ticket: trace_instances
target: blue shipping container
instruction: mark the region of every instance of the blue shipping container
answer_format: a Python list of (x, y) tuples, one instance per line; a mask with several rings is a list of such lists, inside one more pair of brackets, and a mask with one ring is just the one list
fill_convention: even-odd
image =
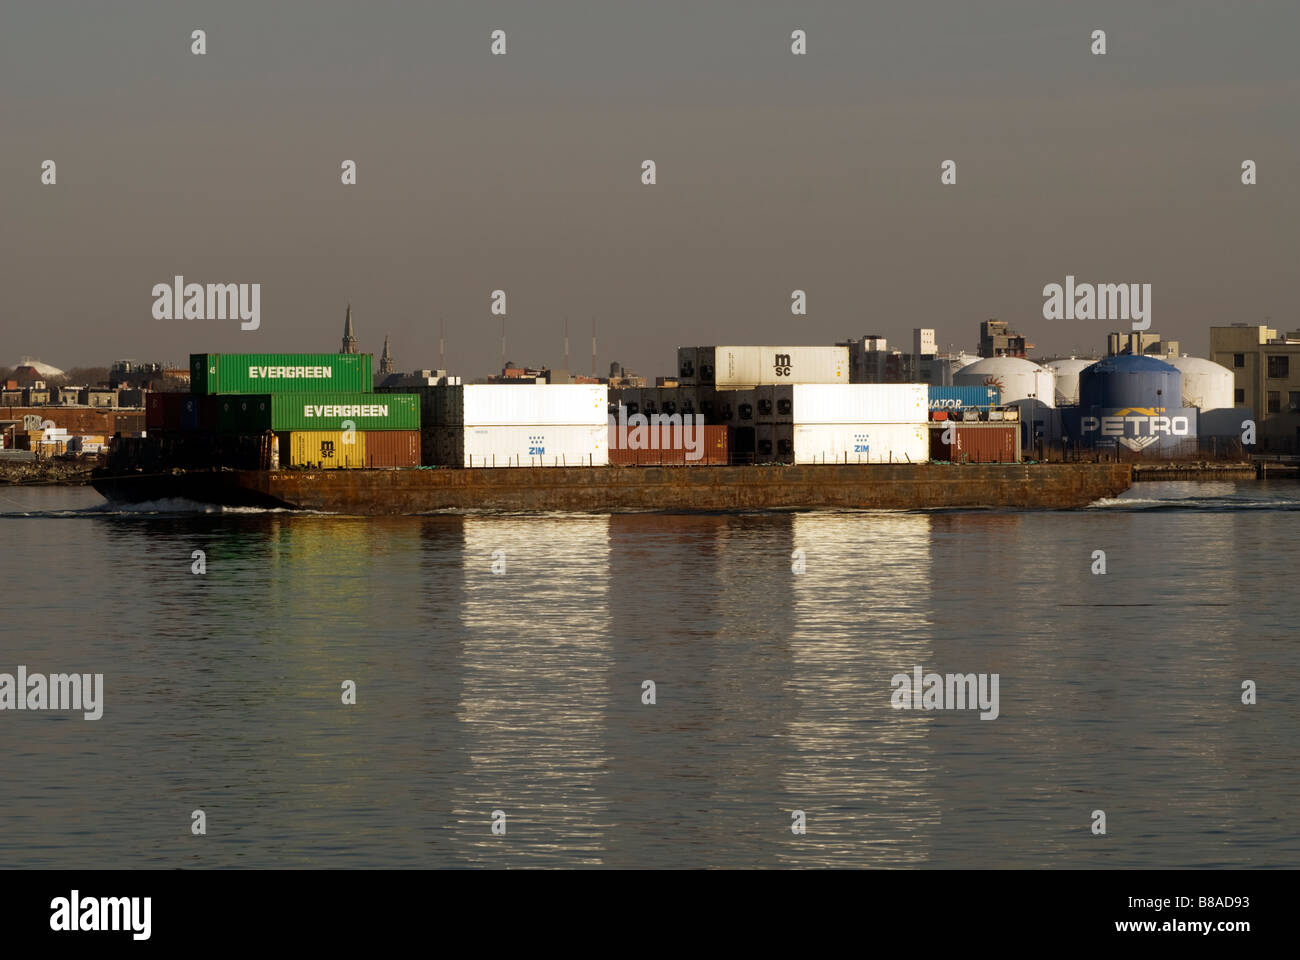
[(959, 410), (971, 408), (977, 409), (1000, 405), (1000, 389), (993, 386), (932, 386), (929, 389), (929, 410)]

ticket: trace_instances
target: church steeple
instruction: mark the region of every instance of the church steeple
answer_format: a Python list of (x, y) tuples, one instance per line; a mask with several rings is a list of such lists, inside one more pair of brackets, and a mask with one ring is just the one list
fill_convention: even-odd
[(383, 352), (380, 361), (379, 374), (392, 374), (396, 372), (394, 362), (391, 356), (389, 348), (389, 337), (386, 333), (385, 338)]
[(350, 302), (347, 307), (344, 335), (342, 339), (342, 345), (341, 354), (357, 354), (356, 346), (358, 341), (354, 334)]

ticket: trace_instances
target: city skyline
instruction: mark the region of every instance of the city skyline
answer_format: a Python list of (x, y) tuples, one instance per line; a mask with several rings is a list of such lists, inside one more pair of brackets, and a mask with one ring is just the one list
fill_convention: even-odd
[[(1186, 4), (1173, 11), (1001, 2), (973, 11), (951, 4), (850, 12), (829, 4), (734, 4), (602, 12), (579, 5), (353, 9), (337, 2), (314, 5), (310, 20), (255, 6), (143, 5), (80, 12), (79, 27), (35, 4), (9, 11), (0, 46), (0, 112), (10, 148), (0, 162), (6, 230), (0, 240), (12, 350), (68, 367), (123, 354), (299, 349), (334, 342), (338, 304), (353, 301), (363, 341), (391, 333), (403, 368), (427, 367), (438, 354), (439, 317), (446, 321), (447, 366), (473, 372), (498, 366), (500, 318), (490, 312), (492, 291), (506, 290), (509, 346), (516, 361), (561, 366), (563, 317), (581, 330), (598, 318), (601, 362), (669, 372), (674, 347), (694, 343), (828, 343), (873, 332), (902, 344), (915, 326), (936, 328), (938, 344), (968, 348), (980, 320), (1002, 318), (1048, 353), (1101, 353), (1114, 324), (1042, 320), (1043, 286), (1067, 276), (1153, 286), (1152, 329), (1204, 357), (1210, 326), (1244, 321), (1288, 329), (1289, 261), (1300, 211), (1294, 184), (1300, 135), (1288, 120), (1299, 82), (1287, 65), (1300, 12), (1284, 4)], [(150, 289), (178, 274), (204, 282), (262, 284), (261, 328), (216, 321), (153, 319)], [(807, 291), (807, 316), (790, 315), (791, 291)], [(1107, 30), (1107, 54), (1089, 53), (1093, 29)], [(507, 31), (507, 54), (489, 53), (492, 30)], [(791, 30), (807, 32), (807, 55), (791, 54)], [(1240, 183), (1242, 161), (1258, 164), (1258, 184)], [(206, 30), (206, 53), (191, 54), (191, 31)], [(340, 165), (356, 161), (356, 185), (341, 183)], [(940, 183), (943, 161), (956, 162), (956, 184)], [(655, 185), (640, 181), (645, 159), (657, 162)], [(41, 183), (43, 161), (57, 162), (57, 182)]]

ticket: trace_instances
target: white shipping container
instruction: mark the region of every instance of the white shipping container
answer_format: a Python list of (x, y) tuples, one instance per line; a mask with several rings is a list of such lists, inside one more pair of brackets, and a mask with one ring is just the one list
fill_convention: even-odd
[(423, 406), (422, 416), (432, 418), (427, 425), (503, 426), (508, 425), (606, 425), (608, 415), (608, 387), (602, 384), (483, 384), (432, 388), (436, 391), (445, 391)]
[(699, 348), (697, 366), (701, 383), (711, 383), (721, 387), (748, 387), (772, 384), (841, 384), (849, 382), (849, 355), (847, 347), (819, 346), (719, 346)]
[(799, 464), (826, 463), (921, 463), (929, 461), (929, 427), (926, 423), (908, 424), (859, 423), (855, 424), (798, 424), (794, 426), (794, 463)]
[(793, 423), (798, 424), (834, 424), (891, 423), (916, 424), (928, 421), (928, 387), (924, 384), (800, 384), (793, 387)]
[(598, 425), (511, 425), (467, 426), (459, 428), (435, 428), (433, 448), (437, 465), (472, 467), (608, 465), (608, 420), (604, 420)]

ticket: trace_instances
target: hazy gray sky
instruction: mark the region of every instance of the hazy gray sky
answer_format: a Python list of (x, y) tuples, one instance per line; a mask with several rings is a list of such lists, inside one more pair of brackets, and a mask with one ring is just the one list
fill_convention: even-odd
[[(438, 315), (447, 321), (447, 362), (454, 372), (479, 377), (498, 364), (500, 319), (489, 314), (491, 290), (507, 291), (510, 360), (560, 365), (562, 318), (569, 316), (574, 370), (588, 370), (591, 316), (598, 316), (602, 372), (613, 358), (647, 375), (672, 373), (679, 343), (818, 343), (875, 332), (908, 345), (912, 326), (935, 326), (940, 343), (975, 349), (979, 320), (1004, 318), (1045, 351), (1102, 350), (1111, 322), (1043, 320), (1043, 286), (1074, 274), (1080, 281), (1152, 283), (1153, 329), (1203, 355), (1210, 325), (1242, 321), (1300, 328), (1295, 292), (1300, 166), (1300, 3), (1286, 2), (809, 2), (355, 2), (70, 3), (9, 0), (0, 9), (0, 365), (27, 353), (65, 368), (122, 358), (183, 360), (190, 351), (337, 350), (349, 298), (363, 349), (378, 352), (388, 332), (401, 370), (438, 364)], [(178, 273), (192, 281), (262, 283), (261, 330), (242, 333), (235, 321), (153, 320), (151, 288)], [(809, 317), (790, 317), (790, 290), (808, 291)], [(507, 31), (507, 55), (489, 55), (489, 32)], [(808, 55), (790, 54), (792, 29), (808, 31)], [(1089, 54), (1091, 30), (1107, 31), (1107, 56)], [(1240, 163), (1257, 162), (1259, 185), (1241, 186)], [(957, 185), (940, 185), (940, 162), (957, 161)], [(358, 185), (340, 184), (340, 163), (356, 160)], [(193, 29), (207, 30), (207, 55), (190, 54)], [(641, 185), (641, 161), (657, 161), (658, 184)], [(40, 184), (42, 160), (57, 162), (57, 185)]]

